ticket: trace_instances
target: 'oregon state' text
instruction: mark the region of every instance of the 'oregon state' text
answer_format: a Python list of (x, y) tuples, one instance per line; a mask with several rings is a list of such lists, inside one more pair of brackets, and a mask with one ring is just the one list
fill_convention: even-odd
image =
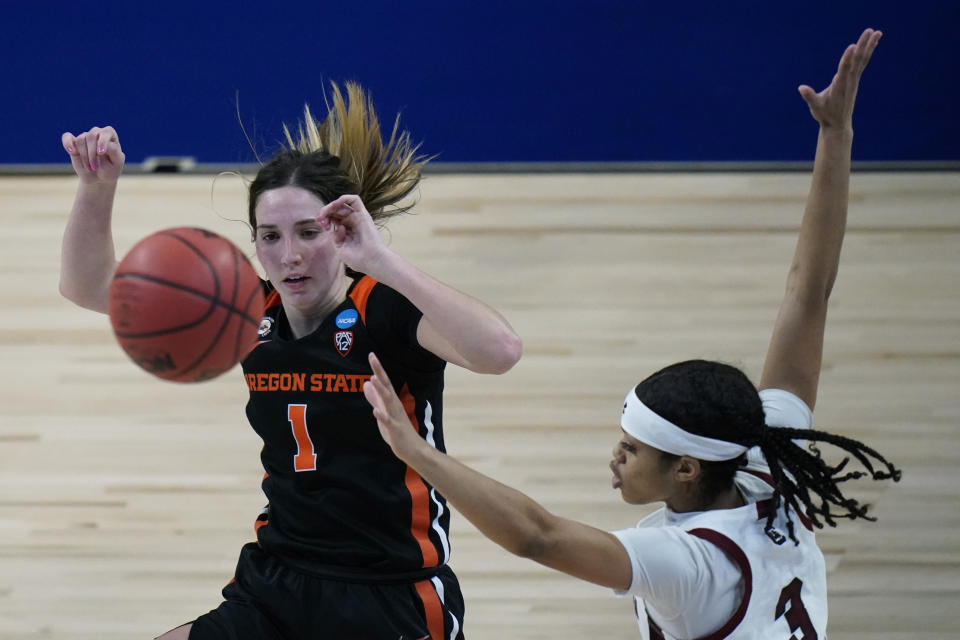
[(308, 375), (304, 373), (252, 373), (244, 375), (249, 391), (301, 391), (343, 393), (362, 393), (364, 382), (370, 379), (372, 375), (359, 374), (313, 373)]

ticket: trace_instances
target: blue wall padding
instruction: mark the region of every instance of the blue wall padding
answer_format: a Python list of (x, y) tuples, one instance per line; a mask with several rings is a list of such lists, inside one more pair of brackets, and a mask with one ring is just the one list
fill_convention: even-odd
[(325, 81), (355, 79), (370, 89), (385, 121), (401, 110), (404, 123), (427, 152), (449, 162), (666, 161), (790, 161), (811, 159), (817, 130), (795, 88), (803, 82), (822, 89), (830, 80), (842, 50), (868, 25), (886, 33), (863, 79), (855, 121), (855, 161), (960, 161), (959, 44), (960, 0), (809, 0), (804, 2), (565, 0), (418, 1), (358, 0), (335, 2), (77, 2), (2, 2), (0, 51), (3, 79), (1, 163), (54, 163), (65, 161), (58, 135), (108, 123), (117, 127), (131, 163), (152, 155), (194, 156), (200, 162), (236, 164), (255, 160), (236, 119), (237, 95), (243, 120), (261, 153), (274, 151), (282, 121), (295, 122), (305, 100), (322, 110)]

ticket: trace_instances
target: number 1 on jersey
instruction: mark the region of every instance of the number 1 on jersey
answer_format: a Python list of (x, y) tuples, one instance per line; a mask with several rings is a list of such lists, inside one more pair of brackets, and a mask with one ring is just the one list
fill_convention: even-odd
[(306, 418), (306, 404), (289, 404), (288, 409), (288, 417), (297, 446), (297, 452), (294, 458), (294, 466), (296, 472), (316, 470), (316, 454), (307, 429)]

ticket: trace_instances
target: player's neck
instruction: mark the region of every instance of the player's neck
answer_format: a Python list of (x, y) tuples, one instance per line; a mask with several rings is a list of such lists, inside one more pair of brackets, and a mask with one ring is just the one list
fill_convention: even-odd
[(703, 503), (698, 494), (689, 494), (676, 497), (667, 501), (667, 505), (670, 510), (676, 513), (698, 512), (716, 510), (737, 508), (745, 505), (746, 502), (738, 489), (735, 485), (729, 489), (717, 495), (714, 499), (707, 503)]

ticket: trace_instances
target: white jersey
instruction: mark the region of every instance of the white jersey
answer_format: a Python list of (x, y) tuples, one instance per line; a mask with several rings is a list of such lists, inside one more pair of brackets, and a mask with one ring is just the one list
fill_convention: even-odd
[[(825, 639), (827, 616), (825, 564), (808, 521), (791, 512), (797, 545), (789, 539), (786, 517), (780, 508), (769, 536), (764, 530), (769, 510), (773, 508), (764, 460), (758, 450), (748, 453), (748, 470), (738, 473), (735, 482), (749, 504), (739, 508), (690, 513), (675, 513), (664, 507), (644, 519), (636, 528), (614, 532), (629, 554), (634, 573), (630, 590), (620, 593), (634, 595), (641, 634), (645, 640), (716, 640)], [(797, 396), (778, 390), (761, 391), (768, 425), (807, 428), (811, 423), (811, 413)]]

